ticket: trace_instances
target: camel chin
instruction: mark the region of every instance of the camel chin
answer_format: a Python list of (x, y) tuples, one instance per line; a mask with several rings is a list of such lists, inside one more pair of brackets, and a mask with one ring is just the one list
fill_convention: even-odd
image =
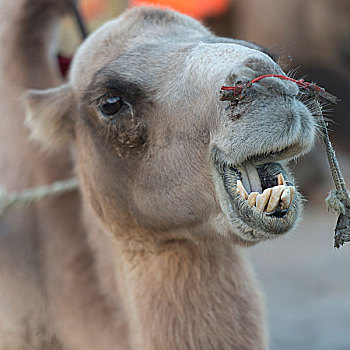
[(211, 158), (214, 182), (221, 207), (227, 218), (235, 234), (248, 243), (256, 243), (263, 240), (276, 238), (290, 230), (297, 224), (302, 210), (302, 196), (295, 187), (293, 177), (287, 166), (287, 158), (298, 156), (299, 151), (290, 147), (278, 152), (272, 151), (268, 153), (252, 155), (240, 163), (230, 163), (228, 155), (214, 145), (211, 149)]

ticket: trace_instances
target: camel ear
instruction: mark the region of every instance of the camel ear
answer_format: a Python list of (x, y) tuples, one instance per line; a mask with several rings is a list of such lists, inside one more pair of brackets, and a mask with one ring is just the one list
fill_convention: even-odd
[(69, 85), (63, 85), (59, 87), (45, 90), (29, 90), (26, 94), (25, 98), (26, 112), (26, 123), (32, 131), (31, 135), (35, 139), (40, 140), (43, 144), (49, 148), (58, 148), (68, 143), (74, 137), (74, 121), (73, 117), (76, 109), (72, 90)]

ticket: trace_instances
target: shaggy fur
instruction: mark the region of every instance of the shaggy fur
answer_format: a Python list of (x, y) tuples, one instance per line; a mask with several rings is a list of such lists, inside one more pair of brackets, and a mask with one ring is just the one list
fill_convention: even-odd
[[(14, 254), (0, 254), (5, 281), (1, 281), (0, 316), (0, 349), (63, 349), (67, 350), (118, 349), (248, 349), (267, 349), (261, 296), (241, 247), (275, 236), (265, 228), (232, 217), (211, 162), (211, 151), (218, 147), (230, 163), (240, 162), (251, 155), (288, 149), (283, 156), (284, 161), (310, 149), (315, 129), (311, 114), (296, 97), (297, 90), (293, 83), (272, 80), (259, 85), (258, 97), (240, 112), (244, 117), (234, 121), (226, 103), (219, 101), (219, 90), (222, 85), (268, 73), (282, 73), (278, 65), (254, 44), (217, 37), (195, 20), (171, 11), (148, 8), (130, 9), (117, 19), (104, 25), (84, 42), (75, 56), (68, 81), (60, 87), (43, 91), (31, 90), (27, 95), (27, 122), (34, 136), (55, 149), (70, 146), (74, 165), (66, 153), (41, 157), (32, 143), (26, 144), (26, 134), (22, 131), (23, 111), (17, 103), (9, 103), (4, 96), (18, 97), (27, 88), (50, 88), (59, 82), (48, 53), (50, 22), (41, 27), (42, 43), (37, 52), (41, 64), (28, 80), (3, 74), (1, 104), (10, 118), (1, 118), (1, 131), (16, 137), (14, 156), (21, 158), (21, 166), (10, 171), (3, 160), (1, 181), (11, 188), (33, 185), (69, 175), (73, 166), (81, 181), (80, 192), (41, 202), (27, 212), (21, 213), (21, 222), (9, 216), (1, 227), (3, 240), (0, 247)], [(10, 0), (3, 2), (9, 19), (0, 29), (1, 44), (8, 34), (18, 30), (18, 23), (34, 23), (48, 11), (57, 20), (63, 10), (47, 0), (35, 0), (40, 12), (26, 11), (33, 0), (18, 0), (15, 7)], [(21, 33), (1, 58), (0, 69), (12, 60), (23, 71), (31, 70), (31, 64), (17, 60), (18, 54), (38, 41), (38, 34)], [(105, 117), (100, 108), (112, 96), (122, 97), (123, 107), (116, 115)], [(251, 241), (248, 231), (254, 233), (256, 239)], [(271, 89), (278, 92), (279, 98), (271, 93)], [(17, 299), (27, 301), (16, 305)], [(10, 277), (14, 284), (5, 282)]]

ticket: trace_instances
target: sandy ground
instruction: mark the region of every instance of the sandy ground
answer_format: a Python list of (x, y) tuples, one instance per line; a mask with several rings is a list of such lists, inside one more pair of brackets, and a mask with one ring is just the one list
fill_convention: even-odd
[(337, 250), (333, 248), (333, 231), (337, 215), (327, 213), (324, 207), (319, 209), (305, 209), (304, 217), (296, 230), (277, 240), (261, 244), (249, 250), (249, 254), (254, 264), (256, 273), (265, 295), (270, 336), (270, 350), (350, 350), (350, 243)]

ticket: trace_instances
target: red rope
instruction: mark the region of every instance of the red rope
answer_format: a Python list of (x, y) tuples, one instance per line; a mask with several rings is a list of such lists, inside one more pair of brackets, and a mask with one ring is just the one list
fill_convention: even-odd
[(298, 80), (293, 79), (287, 76), (276, 74), (266, 74), (253, 79), (247, 83), (242, 84), (244, 83), (236, 84), (234, 87), (224, 86), (221, 87), (221, 91), (233, 91), (234, 98), (241, 100), (243, 97), (242, 93), (243, 93), (245, 89), (251, 87), (254, 83), (258, 82), (263, 79), (268, 78), (277, 78), (283, 80), (291, 81), (297, 84), (301, 88), (308, 90), (310, 92), (312, 91), (323, 98), (333, 103), (337, 103), (337, 97), (330, 94), (323, 88), (317, 85), (312, 83), (306, 82), (302, 79)]

